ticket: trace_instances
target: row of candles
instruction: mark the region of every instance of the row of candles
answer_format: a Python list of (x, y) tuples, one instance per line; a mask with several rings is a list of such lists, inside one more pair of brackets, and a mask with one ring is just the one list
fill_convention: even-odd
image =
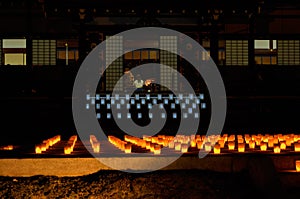
[(225, 134), (221, 136), (219, 135), (202, 136), (198, 135), (193, 135), (189, 136), (183, 135), (169, 136), (159, 135), (156, 137), (152, 137), (144, 135), (143, 140), (154, 143), (156, 143), (162, 146), (172, 148), (183, 153), (187, 152), (189, 147), (196, 148), (196, 147), (200, 150), (204, 150), (208, 152), (212, 151), (216, 154), (220, 154), (222, 149), (227, 149), (231, 151), (237, 150), (239, 152), (245, 152), (247, 145), (250, 150), (260, 149), (258, 150), (262, 151), (266, 151), (271, 148), (274, 153), (279, 153), (283, 150), (287, 150), (287, 147), (293, 147), (295, 152), (300, 152), (300, 136), (292, 134), (286, 135), (279, 134), (277, 135), (251, 135), (247, 134), (243, 136), (241, 135), (231, 135)]
[(64, 154), (70, 154), (72, 153), (77, 140), (77, 135), (74, 135), (70, 137), (67, 143), (64, 148)]
[(13, 145), (8, 145), (0, 147), (0, 150), (13, 150), (14, 149)]
[(45, 151), (50, 147), (59, 142), (60, 140), (61, 142), (61, 136), (59, 135), (57, 135), (53, 137), (46, 140), (43, 140), (42, 143), (39, 144), (35, 146), (35, 152), (36, 154), (40, 154)]
[(114, 136), (108, 136), (108, 141), (118, 148), (126, 153), (131, 153), (132, 145), (132, 144), (122, 140)]
[(150, 141), (138, 138), (133, 136), (125, 135), (124, 137), (125, 141), (129, 142), (138, 146), (142, 148), (144, 148), (151, 151), (152, 152), (157, 155), (160, 154), (161, 154), (161, 143), (158, 143), (158, 139), (157, 142), (153, 140)]
[(95, 135), (90, 135), (90, 142), (94, 153), (99, 153), (100, 151), (100, 143), (97, 139)]

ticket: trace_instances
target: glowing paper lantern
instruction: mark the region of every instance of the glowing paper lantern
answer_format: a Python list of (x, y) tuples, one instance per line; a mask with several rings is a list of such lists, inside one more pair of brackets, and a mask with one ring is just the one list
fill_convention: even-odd
[(286, 146), (285, 141), (281, 141), (280, 144), (280, 148), (281, 150), (285, 150), (286, 148)]
[(155, 145), (154, 147), (154, 151), (153, 151), (155, 155), (157, 155), (161, 154), (161, 146), (159, 145)]
[(210, 152), (212, 149), (211, 144), (212, 143), (209, 142), (205, 143), (205, 147), (204, 145), (205, 151)]
[(181, 152), (184, 153), (188, 152), (188, 144), (181, 144)]
[(245, 152), (245, 144), (243, 143), (239, 143), (238, 146), (238, 152)]
[(225, 140), (219, 140), (218, 142), (220, 146), (220, 148), (224, 148), (225, 144)]
[(300, 152), (300, 143), (294, 143), (294, 151), (296, 152)]
[(221, 148), (220, 150), (220, 145), (219, 144), (215, 144), (214, 147), (214, 154), (220, 154)]
[(93, 148), (94, 153), (99, 153), (100, 151), (100, 143), (99, 142), (95, 142)]
[(300, 160), (296, 160), (295, 164), (296, 162), (296, 171), (299, 172), (300, 172)]
[(246, 144), (250, 144), (249, 143), (251, 139), (251, 137), (249, 136), (245, 136), (245, 140)]
[(169, 148), (174, 148), (174, 141), (170, 141), (168, 144)]
[(272, 138), (268, 140), (268, 147), (270, 148), (274, 147), (274, 139)]
[(273, 148), (274, 152), (275, 153), (280, 153), (281, 151), (280, 147), (276, 145), (274, 145), (274, 150)]
[(267, 144), (263, 142), (262, 142), (260, 146), (260, 150), (262, 151), (266, 151), (267, 149)]
[(129, 143), (126, 143), (125, 146), (125, 153), (131, 153), (132, 147), (133, 146)]
[(197, 141), (197, 148), (199, 149), (203, 149), (203, 142), (201, 141)]
[(7, 145), (9, 146), (5, 146), (4, 145), (3, 150), (13, 150), (13, 145)]
[(234, 150), (235, 148), (235, 142), (233, 141), (229, 141), (228, 144), (228, 149), (230, 150)]
[(196, 147), (197, 144), (195, 139), (192, 139), (190, 143), (191, 147)]
[(286, 146), (291, 146), (292, 142), (293, 144), (293, 139), (289, 137), (289, 138), (286, 139)]
[(65, 147), (64, 148), (64, 154), (71, 154), (72, 150), (71, 151), (71, 147), (67, 146)]
[(238, 143), (244, 143), (244, 139), (243, 138), (239, 138), (238, 141)]
[(255, 141), (251, 140), (250, 142), (249, 140), (249, 148), (251, 149), (255, 149)]
[(42, 152), (40, 145), (36, 145), (35, 148), (35, 153), (37, 154), (41, 154)]
[(176, 151), (180, 151), (181, 149), (181, 143), (179, 142), (175, 142), (174, 145)]

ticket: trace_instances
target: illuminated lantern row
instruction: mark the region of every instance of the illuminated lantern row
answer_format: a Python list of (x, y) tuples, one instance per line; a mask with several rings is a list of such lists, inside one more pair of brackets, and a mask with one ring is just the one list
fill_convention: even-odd
[(65, 147), (64, 148), (64, 154), (71, 154), (73, 151), (75, 144), (77, 140), (77, 135), (74, 135), (70, 137)]
[(0, 150), (13, 150), (13, 145), (8, 145), (6, 146), (0, 147)]
[(100, 151), (100, 143), (94, 135), (90, 135), (90, 142), (93, 149), (94, 154), (95, 153), (99, 153)]
[(155, 154), (161, 154), (161, 145), (166, 146), (168, 145), (168, 142), (165, 136), (163, 137), (153, 137), (143, 136), (143, 139), (138, 138), (133, 136), (125, 135), (124, 140), (134, 144), (142, 148), (145, 148), (149, 150)]
[(133, 136), (125, 135), (124, 137), (125, 141), (129, 142), (138, 146), (142, 148), (146, 148), (146, 143), (148, 142), (144, 140)]
[(118, 138), (114, 136), (108, 136), (108, 139), (110, 143), (111, 143), (118, 148), (126, 153), (131, 153), (131, 143), (129, 143)]
[(166, 147), (170, 144), (168, 143), (171, 142), (173, 140), (174, 136), (158, 135), (157, 137), (153, 137), (145, 135), (143, 135), (143, 140), (150, 142)]
[(59, 135), (57, 135), (53, 137), (43, 141), (42, 143), (35, 146), (35, 152), (36, 154), (40, 154), (45, 151), (50, 147), (59, 142), (60, 140), (61, 142), (61, 136)]
[(284, 150), (284, 151), (288, 151), (292, 149), (296, 152), (300, 152), (300, 136), (292, 134), (285, 135), (279, 134), (274, 135), (264, 134), (266, 135), (260, 134), (252, 135), (248, 134), (242, 135), (232, 135), (224, 134), (222, 135), (211, 135), (207, 136), (203, 135), (180, 135), (172, 136), (160, 135), (151, 137), (151, 136), (144, 135), (142, 139), (127, 135), (125, 137), (125, 141), (129, 142), (136, 145), (147, 149), (156, 154), (159, 154), (162, 147), (168, 147), (176, 151), (180, 151), (183, 153), (187, 153), (189, 150), (189, 148), (196, 148), (196, 146), (198, 150), (203, 150), (207, 152), (212, 152), (216, 154), (221, 154), (222, 150), (237, 151), (240, 153), (247, 151), (263, 151), (261, 152), (271, 151), (275, 153), (279, 153)]

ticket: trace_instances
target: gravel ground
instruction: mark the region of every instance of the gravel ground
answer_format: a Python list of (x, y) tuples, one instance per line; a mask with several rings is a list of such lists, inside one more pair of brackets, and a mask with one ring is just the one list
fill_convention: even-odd
[(237, 173), (222, 173), (207, 171), (189, 170), (174, 171), (159, 171), (148, 173), (138, 174), (126, 173), (118, 171), (100, 171), (94, 174), (85, 176), (77, 177), (38, 176), (17, 178), (7, 177), (0, 177), (0, 198), (33, 198), (37, 199), (50, 198), (86, 198), (90, 199), (103, 198), (156, 198), (220, 198), (224, 199), (229, 198), (234, 198), (238, 199), (243, 198), (279, 198), (285, 196), (282, 198), (300, 198), (300, 191), (297, 189), (285, 189), (269, 192), (265, 192), (256, 187), (254, 183), (251, 181), (247, 172)]

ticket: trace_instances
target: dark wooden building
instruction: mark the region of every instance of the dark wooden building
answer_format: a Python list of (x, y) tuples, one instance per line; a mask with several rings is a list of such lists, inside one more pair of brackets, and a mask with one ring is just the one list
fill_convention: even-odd
[[(200, 1), (190, 0), (181, 1), (177, 0), (163, 4), (158, 0), (154, 0), (150, 2), (130, 0), (35, 0), (31, 1), (23, 0), (0, 0), (0, 78), (2, 119), (4, 126), (16, 119), (22, 127), (12, 126), (12, 131), (18, 131), (24, 127), (25, 131), (39, 131), (46, 125), (50, 126), (47, 130), (58, 129), (72, 129), (71, 99), (74, 80), (81, 63), (92, 49), (107, 37), (125, 30), (140, 27), (163, 27), (179, 31), (193, 38), (205, 48), (218, 67), (225, 83), (228, 102), (228, 110), (225, 129), (240, 131), (258, 131), (263, 130), (267, 133), (274, 131), (293, 131), (298, 129), (298, 114), (300, 110), (300, 6), (300, 2), (289, 0), (229, 0), (225, 1), (215, 0), (204, 0)], [(126, 53), (123, 57), (123, 62), (137, 64), (144, 60), (160, 63), (159, 52), (154, 49)], [(177, 70), (186, 75), (192, 72), (178, 60), (177, 65)], [(100, 92), (108, 92), (109, 88), (105, 82)], [(122, 66), (121, 73), (126, 69)]]

